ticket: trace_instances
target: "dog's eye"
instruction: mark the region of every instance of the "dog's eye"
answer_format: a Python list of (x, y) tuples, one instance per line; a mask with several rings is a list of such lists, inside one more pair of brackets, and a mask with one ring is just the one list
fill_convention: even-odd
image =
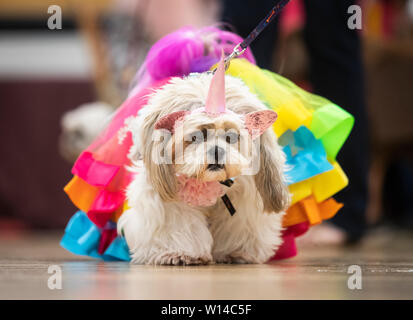
[(191, 140), (192, 142), (198, 144), (196, 143), (200, 143), (203, 142), (205, 138), (204, 137), (204, 133), (201, 131), (196, 131), (192, 133), (191, 134)]
[(227, 143), (232, 144), (236, 143), (237, 141), (238, 143), (239, 135), (239, 134), (235, 132), (227, 132), (225, 138)]
[(192, 141), (193, 143), (197, 143), (197, 144), (207, 140), (208, 136), (208, 130), (206, 129), (201, 129), (203, 130), (196, 131), (190, 134), (189, 137), (188, 141)]

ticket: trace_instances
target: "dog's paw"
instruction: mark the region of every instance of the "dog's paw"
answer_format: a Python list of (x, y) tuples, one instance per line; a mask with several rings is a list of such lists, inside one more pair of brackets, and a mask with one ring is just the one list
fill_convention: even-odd
[(154, 262), (155, 264), (160, 265), (204, 265), (209, 263), (212, 261), (212, 257), (210, 256), (193, 257), (188, 255), (182, 254), (168, 253), (162, 255), (157, 259)]
[(227, 255), (220, 257), (215, 258), (216, 263), (233, 264), (251, 264), (262, 263), (255, 258), (247, 254), (242, 254), (235, 253)]

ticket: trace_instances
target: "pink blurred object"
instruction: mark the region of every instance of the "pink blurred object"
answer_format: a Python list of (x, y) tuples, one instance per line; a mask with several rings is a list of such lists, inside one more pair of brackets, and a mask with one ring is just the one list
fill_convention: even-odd
[(294, 1), (290, 1), (288, 5), (284, 9), (280, 17), (280, 28), (281, 32), (285, 37), (292, 33), (304, 27), (305, 19), (305, 14), (304, 5), (302, 0), (296, 0)]

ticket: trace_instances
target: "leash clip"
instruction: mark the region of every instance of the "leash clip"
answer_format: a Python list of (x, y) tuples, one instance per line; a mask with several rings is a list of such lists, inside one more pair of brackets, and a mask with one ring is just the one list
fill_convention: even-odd
[[(242, 49), (241, 44), (240, 42), (239, 44), (235, 46), (231, 54), (227, 56), (224, 60), (225, 70), (229, 69), (230, 61), (233, 59), (241, 55), (245, 52), (246, 48)], [(208, 71), (208, 73), (214, 74), (217, 69), (217, 68), (212, 69), (214, 70)], [(241, 48), (242, 50), (239, 49)]]
[(224, 61), (225, 63), (225, 70), (227, 70), (230, 64), (230, 61), (235, 58), (241, 55), (245, 52), (246, 48), (242, 49), (241, 44), (240, 42), (240, 44), (236, 45), (233, 50), (231, 54), (227, 57), (226, 57)]

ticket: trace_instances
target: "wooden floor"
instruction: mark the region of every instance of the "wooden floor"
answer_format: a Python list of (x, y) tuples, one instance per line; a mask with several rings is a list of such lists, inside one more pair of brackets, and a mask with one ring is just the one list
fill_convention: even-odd
[[(301, 248), (297, 258), (264, 265), (221, 265), (176, 267), (172, 266), (137, 266), (122, 262), (108, 263), (72, 255), (59, 247), (58, 242), (61, 234), (55, 233), (10, 238), (0, 235), (0, 299), (381, 299), (385, 298), (398, 299), (413, 299), (413, 236), (408, 234), (378, 230), (357, 247), (340, 249), (307, 247)], [(349, 275), (347, 272), (349, 265), (360, 265), (362, 272), (362, 290), (349, 290), (347, 283)], [(50, 265), (59, 265), (62, 270), (62, 289), (50, 290), (47, 285), (49, 276), (47, 270)]]

